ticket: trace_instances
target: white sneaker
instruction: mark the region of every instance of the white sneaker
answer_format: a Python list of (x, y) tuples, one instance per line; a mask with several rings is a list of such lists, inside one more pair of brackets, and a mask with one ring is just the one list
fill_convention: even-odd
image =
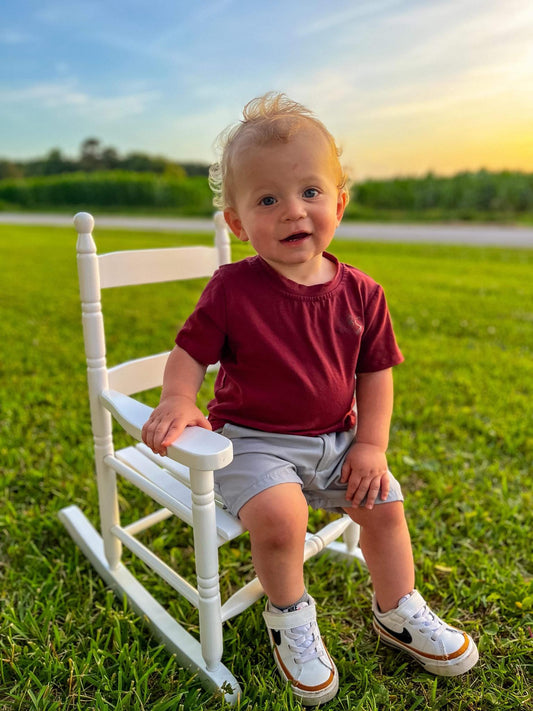
[(385, 613), (380, 612), (374, 595), (372, 600), (373, 616), (373, 627), (382, 641), (389, 645), (403, 650), (417, 660), (428, 672), (443, 676), (455, 676), (466, 672), (475, 665), (479, 657), (476, 645), (468, 634), (448, 625), (430, 610), (419, 592), (415, 591), (402, 599), (397, 607)]
[(316, 619), (316, 608), (314, 600), (310, 596), (308, 601), (299, 603), (294, 611), (276, 611), (268, 601), (265, 612), (263, 613), (277, 666), (282, 678), (290, 683), (295, 697), (301, 701), (303, 705), (312, 706), (329, 701), (337, 694), (339, 684), (337, 669), (322, 642)]

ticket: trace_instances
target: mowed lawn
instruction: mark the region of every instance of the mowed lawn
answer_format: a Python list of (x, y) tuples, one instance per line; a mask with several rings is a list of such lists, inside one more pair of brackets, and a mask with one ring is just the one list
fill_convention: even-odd
[[(438, 246), (374, 244), (341, 241), (331, 246), (338, 257), (363, 269), (384, 285), (405, 363), (395, 369), (396, 399), (388, 462), (403, 486), (417, 569), (417, 586), (438, 613), (471, 633), (480, 645), (481, 661), (466, 677), (450, 679), (432, 677), (410, 660), (377, 642), (371, 627), (370, 584), (367, 573), (358, 566), (317, 559), (306, 565), (308, 587), (319, 605), (321, 631), (340, 671), (340, 694), (326, 709), (388, 710), (443, 709), (462, 710), (531, 709), (531, 666), (533, 647), (532, 523), (533, 251)], [(60, 508), (76, 502), (97, 522), (97, 501), (93, 469), (73, 229), (0, 226), (0, 462), (3, 497), (0, 512), (0, 709), (72, 710), (77, 709), (219, 709), (224, 708), (152, 638), (140, 619), (108, 590), (67, 535), (56, 515)], [(109, 334), (109, 363), (171, 348), (176, 330), (198, 297), (201, 282), (180, 286), (143, 287), (104, 294)], [(279, 684), (262, 621), (262, 601), (225, 626), (225, 661), (244, 687), (240, 709), (282, 711), (300, 707)], [(96, 230), (100, 251), (210, 241), (209, 235), (172, 235)], [(150, 545), (192, 574), (191, 538), (181, 523), (165, 522), (150, 535)], [(223, 549), (222, 595), (252, 574), (246, 536), (232, 548)], [(158, 583), (150, 588), (183, 624), (194, 631), (198, 620), (191, 608)], [(121, 498), (125, 518), (152, 510), (145, 498), (126, 489)], [(249, 253), (240, 243), (234, 249), (235, 259)], [(325, 514), (313, 513), (312, 524), (318, 524)], [(141, 577), (151, 579), (138, 565)]]

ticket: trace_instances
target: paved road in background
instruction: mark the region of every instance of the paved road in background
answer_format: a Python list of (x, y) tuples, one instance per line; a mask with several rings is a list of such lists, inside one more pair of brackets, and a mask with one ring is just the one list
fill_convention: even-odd
[[(533, 248), (533, 228), (491, 225), (402, 224), (345, 222), (337, 228), (336, 237), (340, 239), (358, 239), (362, 241), (399, 242), (408, 243), (433, 243)], [(100, 227), (133, 230), (174, 231), (210, 231), (214, 228), (210, 219), (150, 217), (103, 216), (96, 219), (96, 228)], [(72, 217), (63, 215), (28, 213), (0, 213), (0, 224), (73, 226)]]

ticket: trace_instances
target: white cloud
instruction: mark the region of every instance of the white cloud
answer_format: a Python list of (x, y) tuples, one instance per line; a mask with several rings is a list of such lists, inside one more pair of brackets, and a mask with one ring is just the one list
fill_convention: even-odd
[(349, 8), (339, 12), (331, 12), (331, 6), (327, 6), (327, 11), (322, 17), (306, 25), (304, 25), (296, 29), (296, 37), (306, 37), (327, 31), (345, 29), (348, 24), (353, 32), (353, 23), (360, 20), (373, 17), (400, 5), (403, 4), (403, 0), (383, 0), (379, 1), (375, 0), (374, 2), (360, 2)]
[[(471, 0), (467, 3), (437, 2), (393, 14), (384, 19), (384, 39), (390, 40), (391, 44), (383, 55), (385, 61), (377, 69), (391, 68), (395, 72), (422, 71), (429, 66), (435, 79), (450, 72), (456, 73), (477, 65), (495, 64), (510, 56), (515, 56), (531, 45), (533, 29), (533, 7), (528, 0), (509, 0), (504, 4), (495, 1)], [(396, 53), (390, 50), (396, 47), (402, 50)]]
[(158, 93), (147, 91), (110, 97), (94, 95), (81, 91), (72, 83), (62, 83), (44, 82), (17, 89), (0, 90), (1, 103), (4, 108), (9, 108), (26, 106), (29, 110), (32, 106), (35, 110), (60, 110), (70, 112), (74, 115), (85, 114), (92, 114), (99, 122), (114, 121), (133, 115), (137, 115), (145, 113), (152, 103), (158, 99)]

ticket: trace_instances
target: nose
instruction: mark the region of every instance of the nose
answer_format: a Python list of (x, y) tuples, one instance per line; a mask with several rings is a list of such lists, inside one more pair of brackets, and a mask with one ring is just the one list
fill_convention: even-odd
[(283, 216), (284, 221), (293, 221), (301, 219), (306, 217), (307, 213), (306, 207), (304, 201), (297, 197), (292, 198), (288, 198), (285, 202)]

